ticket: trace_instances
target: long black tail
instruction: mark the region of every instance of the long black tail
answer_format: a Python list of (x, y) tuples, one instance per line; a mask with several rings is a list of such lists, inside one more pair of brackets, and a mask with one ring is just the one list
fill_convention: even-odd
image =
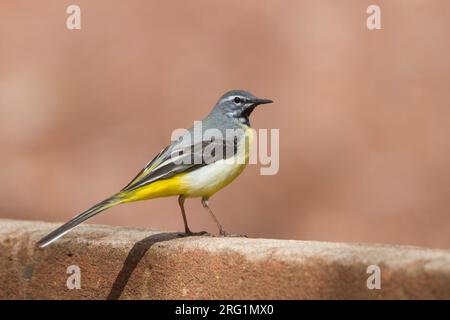
[(114, 195), (93, 206), (87, 210), (76, 216), (66, 223), (41, 239), (37, 244), (42, 248), (48, 245), (54, 241), (61, 237), (80, 224), (86, 220), (111, 207), (121, 203), (123, 198), (118, 195)]

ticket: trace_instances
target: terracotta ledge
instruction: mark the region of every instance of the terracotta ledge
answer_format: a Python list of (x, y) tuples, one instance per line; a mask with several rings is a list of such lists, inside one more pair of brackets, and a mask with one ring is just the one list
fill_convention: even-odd
[[(52, 223), (0, 219), (0, 299), (211, 299), (419, 299), (450, 299), (450, 250), (429, 249), (405, 246), (260, 239), (200, 237), (182, 237), (177, 233), (165, 233), (150, 230), (91, 225), (81, 226), (45, 249), (35, 247), (36, 241), (59, 224)], [(366, 272), (369, 265), (379, 266), (381, 273), (381, 289), (368, 289), (367, 280), (371, 275)], [(80, 289), (68, 289), (66, 283), (69, 276), (66, 269), (73, 264), (80, 268)]]

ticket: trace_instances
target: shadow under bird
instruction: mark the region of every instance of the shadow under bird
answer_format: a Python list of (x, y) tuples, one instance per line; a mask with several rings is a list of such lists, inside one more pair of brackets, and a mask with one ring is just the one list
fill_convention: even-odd
[[(208, 199), (214, 194), (234, 180), (243, 170), (248, 162), (250, 146), (253, 139), (253, 131), (250, 126), (249, 118), (256, 106), (273, 102), (271, 100), (258, 98), (249, 92), (241, 90), (233, 90), (224, 94), (218, 101), (210, 113), (200, 122), (202, 133), (212, 128), (221, 133), (221, 139), (205, 139), (203, 134), (195, 135), (195, 125), (184, 133), (180, 138), (165, 148), (138, 173), (136, 177), (119, 192), (104, 200), (78, 215), (40, 240), (37, 245), (44, 247), (56, 240), (86, 220), (109, 208), (119, 204), (168, 196), (177, 196), (184, 223), (185, 232), (190, 235), (195, 234), (189, 229), (184, 208), (185, 198), (201, 197), (202, 204), (209, 212), (217, 225), (221, 236), (228, 235), (219, 222), (209, 207)], [(205, 158), (203, 153), (205, 149), (214, 150), (227, 150), (216, 157)], [(235, 133), (231, 140), (226, 133), (231, 131)]]

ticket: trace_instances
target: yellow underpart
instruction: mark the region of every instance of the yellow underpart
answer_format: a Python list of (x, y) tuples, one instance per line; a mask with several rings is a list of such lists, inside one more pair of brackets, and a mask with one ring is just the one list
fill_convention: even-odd
[[(209, 197), (233, 181), (236, 177), (240, 175), (248, 162), (250, 146), (253, 142), (254, 134), (253, 129), (245, 126), (245, 134), (244, 143), (241, 147), (245, 148), (243, 153), (237, 153), (240, 155), (235, 157), (235, 162), (231, 161), (228, 165), (224, 164), (220, 161), (216, 163), (189, 172), (179, 174), (167, 179), (158, 180), (134, 190), (121, 192), (122, 203), (151, 199), (161, 197), (184, 195), (188, 197)], [(240, 162), (236, 157), (240, 158)], [(210, 172), (207, 170), (213, 170)]]
[(183, 182), (183, 176), (187, 173), (180, 173), (168, 179), (159, 180), (134, 190), (122, 192), (124, 198), (123, 203), (150, 199), (161, 197), (175, 196), (186, 193), (189, 187)]

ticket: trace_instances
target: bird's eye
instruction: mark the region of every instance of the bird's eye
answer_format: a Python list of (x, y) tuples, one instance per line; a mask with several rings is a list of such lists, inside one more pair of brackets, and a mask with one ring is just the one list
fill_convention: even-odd
[(242, 101), (241, 100), (239, 97), (235, 97), (234, 100), (235, 103), (238, 104)]

